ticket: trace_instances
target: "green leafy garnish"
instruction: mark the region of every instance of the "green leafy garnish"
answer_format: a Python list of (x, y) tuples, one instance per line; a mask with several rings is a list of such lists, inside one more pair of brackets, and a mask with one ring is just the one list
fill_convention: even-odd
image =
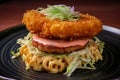
[(72, 7), (64, 5), (52, 5), (54, 6), (48, 5), (47, 8), (38, 8), (37, 10), (41, 13), (45, 15), (49, 18), (53, 20), (54, 19), (67, 20), (74, 21), (79, 19), (80, 18), (79, 13), (74, 11), (74, 7)]

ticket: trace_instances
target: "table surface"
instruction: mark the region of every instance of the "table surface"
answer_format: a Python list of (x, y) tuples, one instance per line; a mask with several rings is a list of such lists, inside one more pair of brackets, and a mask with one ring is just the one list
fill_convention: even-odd
[(46, 7), (49, 3), (49, 5), (60, 4), (64, 4), (70, 6), (74, 6), (76, 11), (79, 11), (81, 13), (85, 13), (85, 14), (87, 13), (91, 15), (93, 15), (100, 19), (101, 19), (101, 20), (105, 26), (106, 25), (107, 25), (120, 29), (120, 2), (116, 0), (110, 0), (112, 1), (108, 0), (72, 0), (74, 1), (70, 0), (0, 0), (0, 31), (1, 31), (16, 25), (21, 24), (22, 19), (23, 15), (26, 11), (26, 10), (35, 9), (39, 7)]

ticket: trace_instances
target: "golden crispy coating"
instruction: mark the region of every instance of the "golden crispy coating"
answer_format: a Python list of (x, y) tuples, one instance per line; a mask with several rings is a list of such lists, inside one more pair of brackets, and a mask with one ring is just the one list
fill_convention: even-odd
[(62, 21), (58, 19), (54, 20), (51, 20), (44, 15), (39, 13), (39, 12), (35, 10), (31, 10), (29, 11), (28, 11), (24, 14), (22, 22), (26, 25), (27, 29), (32, 33), (37, 33), (39, 36), (48, 38), (63, 39), (69, 39), (84, 38), (91, 38), (98, 34), (102, 29), (102, 22), (100, 20), (93, 16), (91, 16), (87, 14), (80, 14), (80, 19), (76, 21), (71, 21), (65, 20), (67, 21)]

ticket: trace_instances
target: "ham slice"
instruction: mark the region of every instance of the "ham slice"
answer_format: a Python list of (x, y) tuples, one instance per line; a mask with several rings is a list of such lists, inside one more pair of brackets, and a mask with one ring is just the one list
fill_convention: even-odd
[(40, 37), (39, 37), (35, 34), (33, 34), (33, 41), (35, 41), (41, 44), (45, 45), (56, 46), (54, 47), (64, 48), (74, 46), (84, 46), (88, 43), (89, 39), (82, 40), (80, 39), (72, 41), (58, 40), (47, 39)]

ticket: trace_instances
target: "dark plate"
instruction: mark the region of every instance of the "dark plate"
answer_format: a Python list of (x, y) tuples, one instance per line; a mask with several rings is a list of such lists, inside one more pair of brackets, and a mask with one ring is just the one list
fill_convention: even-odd
[(20, 45), (16, 44), (16, 40), (21, 37), (24, 37), (28, 32), (25, 27), (24, 25), (20, 25), (13, 27), (9, 29), (5, 30), (1, 32), (0, 33), (0, 78), (5, 79), (14, 79), (29, 80), (27, 79), (34, 80), (32, 79), (41, 80), (81, 80), (85, 79), (94, 80), (103, 79), (107, 80), (114, 79), (118, 79), (120, 76), (120, 30), (118, 29), (113, 28), (108, 26), (103, 25), (104, 29), (98, 36), (100, 40), (104, 41), (105, 42), (105, 46), (103, 54), (103, 61), (100, 61), (97, 63), (95, 65), (97, 69), (95, 70), (84, 70), (78, 69), (73, 73), (71, 77), (66, 77), (68, 76), (63, 75), (63, 73), (55, 74), (51, 74), (44, 71), (40, 72), (38, 72), (31, 70), (27, 71), (26, 72), (24, 63), (21, 59), (21, 57), (15, 59), (11, 59), (11, 51), (16, 51), (19, 46)]

